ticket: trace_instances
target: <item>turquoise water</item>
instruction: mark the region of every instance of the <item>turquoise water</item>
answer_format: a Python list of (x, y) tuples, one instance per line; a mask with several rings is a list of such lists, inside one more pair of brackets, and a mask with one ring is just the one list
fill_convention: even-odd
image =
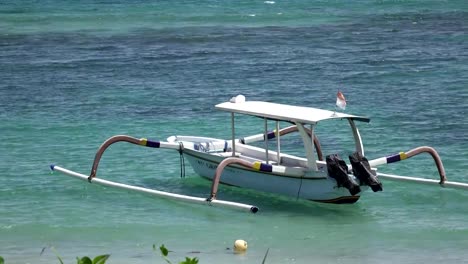
[[(163, 140), (172, 135), (192, 135), (229, 138), (229, 115), (214, 110), (213, 106), (241, 93), (249, 99), (333, 109), (337, 90), (342, 90), (348, 99), (347, 112), (371, 117), (371, 123), (359, 125), (368, 157), (375, 158), (424, 145), (434, 146), (442, 156), (449, 180), (468, 182), (468, 6), (466, 1), (176, 1), (49, 1), (3, 1), (0, 6), (0, 254), (9, 263), (58, 263), (51, 246), (69, 264), (82, 255), (112, 254), (109, 263), (165, 263), (151, 246), (164, 244), (172, 251), (171, 258), (175, 263), (186, 256), (199, 257), (202, 263), (260, 263), (269, 247), (268, 263), (462, 263), (468, 260), (468, 192), (384, 181), (384, 193), (368, 193), (355, 205), (325, 205), (229, 187), (221, 187), (219, 198), (258, 205), (262, 211), (255, 215), (224, 209), (185, 204), (87, 184), (57, 173), (51, 174), (48, 167), (52, 163), (87, 174), (99, 145), (110, 136), (122, 134)], [(188, 166), (185, 178), (180, 178), (179, 153), (168, 150), (155, 150), (122, 143), (111, 147), (104, 155), (99, 172), (107, 179), (173, 192), (205, 197), (209, 194), (210, 183), (197, 176)], [(381, 168), (382, 172), (437, 178), (437, 171), (429, 156), (424, 155)], [(249, 120), (237, 124), (240, 137), (260, 132), (264, 123)], [(245, 255), (234, 255), (230, 249), (237, 238), (250, 243)], [(342, 132), (324, 123), (336, 135)]]

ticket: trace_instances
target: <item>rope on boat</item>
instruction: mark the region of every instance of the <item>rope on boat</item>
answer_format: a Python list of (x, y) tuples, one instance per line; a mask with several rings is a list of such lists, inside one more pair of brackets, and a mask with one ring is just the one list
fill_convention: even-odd
[(175, 149), (180, 151), (181, 145), (176, 143), (164, 142), (155, 141), (144, 138), (140, 138), (140, 139), (125, 135), (116, 135), (106, 140), (99, 148), (96, 154), (88, 181), (89, 181), (96, 176), (97, 171), (99, 164), (101, 158), (106, 149), (111, 145), (117, 142), (126, 142), (138, 145), (155, 148), (166, 148)]
[(185, 161), (183, 153), (184, 147), (183, 142), (179, 142), (179, 147), (180, 145), (179, 151), (178, 149), (180, 156), (180, 166), (181, 178), (185, 178)]
[(441, 159), (439, 155), (435, 149), (431, 147), (424, 146), (412, 149), (406, 152), (400, 152), (400, 153), (376, 159), (369, 161), (370, 166), (374, 166), (396, 162), (407, 159), (422, 153), (429, 153), (433, 158), (438, 170), (440, 178), (439, 185), (443, 185), (447, 180), (444, 167)]

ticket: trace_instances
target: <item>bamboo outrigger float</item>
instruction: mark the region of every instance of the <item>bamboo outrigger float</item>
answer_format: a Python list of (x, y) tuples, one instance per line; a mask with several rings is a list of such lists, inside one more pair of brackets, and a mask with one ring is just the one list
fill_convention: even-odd
[[(171, 136), (165, 141), (155, 141), (144, 138), (140, 139), (124, 135), (114, 136), (105, 141), (97, 151), (90, 175), (85, 175), (57, 166), (51, 165), (51, 169), (89, 182), (188, 202), (235, 208), (255, 213), (259, 210), (257, 206), (221, 200), (217, 199), (219, 183), (266, 192), (275, 193), (313, 201), (331, 203), (355, 203), (369, 188), (375, 192), (383, 189), (380, 179), (439, 185), (445, 187), (468, 189), (468, 184), (447, 181), (443, 164), (436, 150), (430, 147), (421, 147), (385, 157), (369, 160), (364, 155), (364, 146), (356, 122), (369, 122), (370, 118), (320, 109), (258, 101), (245, 101), (245, 97), (240, 95), (227, 102), (216, 105), (216, 109), (231, 113), (231, 140), (192, 136)], [(166, 192), (109, 181), (97, 177), (99, 161), (107, 148), (116, 142), (125, 142), (153, 148), (160, 148), (176, 150), (188, 160), (197, 174), (212, 181), (212, 186), (208, 197), (204, 198)], [(320, 143), (315, 133), (317, 123), (333, 119), (346, 120), (350, 126), (354, 141), (355, 149), (350, 158), (350, 166), (336, 154), (323, 155)], [(385, 174), (377, 172), (376, 167), (410, 158), (421, 153), (429, 153), (434, 160), (439, 173), (439, 180)], [(238, 139), (235, 135), (235, 117), (238, 114), (253, 116), (264, 119), (264, 133)], [(305, 158), (281, 152), (281, 136), (295, 132), (299, 133), (305, 150)], [(274, 120), (277, 128), (272, 132), (268, 131), (268, 120)], [(276, 140), (276, 149), (269, 150), (269, 140)], [(257, 147), (250, 143), (264, 141), (265, 147)], [(291, 125), (280, 130), (280, 122), (286, 122)]]

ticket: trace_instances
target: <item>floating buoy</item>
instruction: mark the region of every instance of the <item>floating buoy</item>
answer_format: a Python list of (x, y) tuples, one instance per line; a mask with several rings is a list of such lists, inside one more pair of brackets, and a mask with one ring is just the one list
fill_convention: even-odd
[(245, 240), (239, 239), (240, 240), (236, 240), (234, 244), (234, 251), (237, 252), (245, 252), (247, 249), (247, 242)]

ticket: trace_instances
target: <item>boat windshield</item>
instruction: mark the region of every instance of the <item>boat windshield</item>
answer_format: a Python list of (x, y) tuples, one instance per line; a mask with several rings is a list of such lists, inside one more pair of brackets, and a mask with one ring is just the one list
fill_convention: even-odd
[[(248, 144), (263, 149), (268, 148), (270, 152), (276, 152), (278, 148), (278, 141), (276, 136), (274, 133), (278, 126), (280, 131), (284, 131), (284, 129), (293, 126), (290, 122), (270, 120), (267, 120), (265, 125), (265, 119), (246, 115), (236, 115), (236, 137), (241, 138), (245, 136), (248, 137), (252, 135), (264, 135), (265, 127), (268, 132), (268, 146), (265, 143), (263, 136), (257, 138), (258, 140), (248, 142)], [(281, 154), (287, 154), (306, 159), (303, 141), (299, 132), (298, 131), (294, 131), (285, 134), (280, 137), (279, 144)]]
[(355, 139), (354, 140), (352, 129), (347, 119), (336, 119), (334, 120), (329, 120), (325, 122), (319, 122), (315, 127), (314, 131), (320, 142), (322, 151), (324, 157), (331, 154), (337, 154), (341, 156), (344, 160), (347, 160), (348, 156), (355, 152), (356, 148)]

